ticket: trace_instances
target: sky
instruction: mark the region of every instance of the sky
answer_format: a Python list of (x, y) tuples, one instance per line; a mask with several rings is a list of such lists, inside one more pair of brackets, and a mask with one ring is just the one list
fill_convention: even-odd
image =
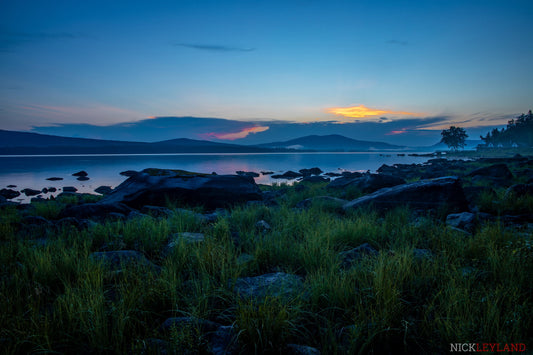
[(283, 140), (311, 134), (342, 134), (351, 138), (411, 145), (434, 144), (440, 139), (440, 131), (452, 125), (464, 127), (473, 140), (495, 127), (502, 127), (512, 118), (533, 108), (533, 32), (531, 28), (533, 0), (436, 0), (382, 1), (378, 0), (326, 1), (313, 0), (225, 1), (184, 0), (170, 1), (26, 1), (0, 1), (0, 129), (16, 130), (81, 137), (146, 141), (187, 138), (249, 144)]

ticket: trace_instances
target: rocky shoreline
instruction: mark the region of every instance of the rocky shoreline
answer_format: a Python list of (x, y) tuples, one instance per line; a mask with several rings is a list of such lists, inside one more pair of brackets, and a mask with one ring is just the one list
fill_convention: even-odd
[[(317, 184), (327, 184), (326, 188), (332, 195), (313, 196), (295, 203), (293, 209), (302, 213), (314, 204), (323, 204), (342, 217), (359, 209), (370, 210), (381, 215), (402, 206), (408, 206), (413, 213), (412, 224), (430, 217), (445, 223), (451, 230), (465, 236), (471, 236), (483, 222), (499, 221), (507, 227), (531, 232), (533, 228), (533, 215), (528, 211), (513, 211), (498, 215), (485, 210), (483, 200), (497, 194), (496, 189), (505, 189), (505, 194), (511, 196), (533, 195), (533, 158), (518, 156), (501, 159), (456, 160), (432, 159), (423, 164), (382, 165), (376, 173), (345, 172), (341, 174), (324, 172), (318, 168), (304, 169), (279, 175), (285, 179), (300, 179), (291, 189), (305, 191)], [(33, 236), (38, 243), (46, 246), (47, 236), (66, 228), (84, 231), (102, 223), (150, 218), (155, 220), (169, 218), (176, 214), (185, 215), (199, 225), (209, 225), (223, 218), (231, 218), (233, 207), (262, 206), (276, 209), (286, 197), (289, 187), (258, 186), (253, 179), (258, 173), (240, 171), (233, 175), (201, 174), (178, 170), (146, 169), (141, 172), (129, 172), (125, 181), (114, 189), (103, 187), (96, 189), (104, 196), (97, 200), (85, 194), (64, 191), (57, 199), (76, 197), (55, 216), (48, 218), (32, 214), (32, 203), (55, 203), (54, 199), (36, 199), (30, 204), (17, 204), (7, 201), (21, 194), (13, 189), (1, 189), (0, 208), (15, 208), (22, 217), (13, 227), (18, 235)], [(239, 299), (263, 303), (266, 297), (305, 297), (305, 276), (279, 271), (256, 275), (242, 276), (232, 281), (231, 287)], [(160, 327), (161, 334), (167, 333), (174, 328), (195, 326), (213, 354), (237, 354), (241, 349), (236, 341), (238, 331), (232, 324), (190, 316), (167, 318)], [(157, 275), (165, 266), (156, 259), (150, 260), (141, 250), (125, 249), (125, 245), (102, 245), (99, 250), (90, 254), (92, 259), (103, 264), (106, 270), (117, 273), (129, 265), (146, 268)], [(377, 256), (380, 251), (367, 242), (338, 254), (343, 269), (347, 270), (367, 256)], [(172, 250), (185, 244), (203, 243), (207, 236), (195, 230), (170, 234), (161, 255), (171, 255)], [(310, 346), (292, 343), (284, 345), (284, 352), (292, 354), (319, 354), (319, 350)], [(165, 340), (153, 338), (146, 341), (146, 351), (168, 352), (172, 344)], [(412, 255), (415, 260), (432, 260), (434, 253), (431, 249), (415, 248)], [(255, 231), (260, 235), (268, 234), (272, 229), (267, 220), (253, 221)], [(233, 233), (232, 239), (236, 246), (242, 243), (243, 236)], [(246, 254), (242, 254), (236, 262), (247, 263)], [(25, 190), (27, 196), (38, 195), (39, 191)], [(78, 176), (86, 178), (88, 174), (81, 171)]]

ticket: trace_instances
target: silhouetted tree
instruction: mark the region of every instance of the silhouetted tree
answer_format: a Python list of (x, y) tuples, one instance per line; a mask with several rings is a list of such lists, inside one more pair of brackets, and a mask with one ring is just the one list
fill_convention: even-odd
[(441, 132), (442, 137), (441, 142), (444, 143), (454, 150), (457, 150), (458, 148), (462, 148), (466, 145), (465, 141), (468, 136), (466, 133), (465, 129), (458, 127), (452, 126), (448, 129), (446, 129)]
[(505, 147), (510, 147), (514, 145), (522, 147), (533, 147), (533, 114), (531, 110), (526, 114), (522, 114), (514, 119), (509, 120), (506, 128), (499, 130), (495, 128), (490, 132), (487, 133), (485, 137), (481, 136), (480, 137), (484, 142), (487, 147), (491, 146), (496, 147), (500, 146)]

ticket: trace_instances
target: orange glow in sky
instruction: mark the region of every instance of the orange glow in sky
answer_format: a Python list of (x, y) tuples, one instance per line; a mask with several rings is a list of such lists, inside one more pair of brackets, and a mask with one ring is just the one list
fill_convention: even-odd
[(376, 109), (369, 108), (363, 105), (357, 105), (359, 106), (345, 107), (338, 107), (328, 108), (325, 112), (349, 118), (362, 118), (373, 117), (387, 114), (406, 115), (417, 115), (414, 113), (399, 111), (395, 111)]
[(255, 126), (257, 127), (253, 127), (245, 128), (238, 132), (230, 133), (208, 133), (204, 136), (213, 137), (223, 140), (234, 140), (244, 138), (250, 134), (251, 133), (256, 133), (263, 132), (269, 129), (269, 127), (267, 126)]

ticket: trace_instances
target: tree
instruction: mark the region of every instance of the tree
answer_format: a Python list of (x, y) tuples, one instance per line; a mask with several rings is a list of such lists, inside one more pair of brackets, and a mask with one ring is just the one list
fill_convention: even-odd
[(468, 136), (465, 129), (458, 127), (452, 126), (448, 129), (446, 129), (441, 132), (442, 137), (441, 142), (444, 143), (454, 150), (457, 150), (458, 148), (462, 148), (466, 145), (465, 141)]

